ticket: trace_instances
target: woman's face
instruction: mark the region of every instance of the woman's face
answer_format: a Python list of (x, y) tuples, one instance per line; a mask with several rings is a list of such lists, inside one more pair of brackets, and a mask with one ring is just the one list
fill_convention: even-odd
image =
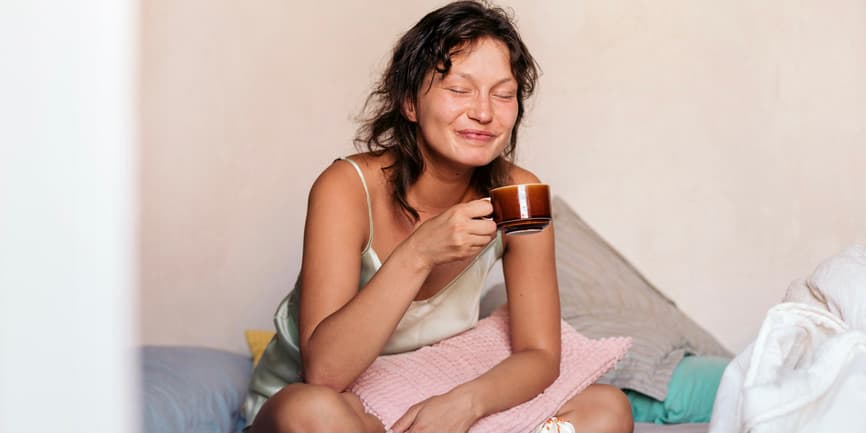
[(483, 37), (452, 56), (452, 67), (446, 76), (434, 71), (430, 72), (418, 96), (416, 105), (407, 107), (405, 111), (408, 118), (418, 124), (420, 131), (418, 143), (425, 159), (469, 168), (484, 166), (496, 158), (509, 143), (518, 112), (517, 82), (512, 74), (508, 49), (501, 41)]

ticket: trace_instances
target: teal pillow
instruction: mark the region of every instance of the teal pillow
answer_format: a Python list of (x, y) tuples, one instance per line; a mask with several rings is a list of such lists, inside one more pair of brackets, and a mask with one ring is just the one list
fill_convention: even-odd
[(659, 401), (637, 391), (626, 389), (625, 392), (631, 404), (634, 422), (651, 423), (657, 423), (662, 424), (666, 414), (663, 402)]
[(659, 424), (698, 423), (709, 422), (716, 394), (722, 375), (730, 360), (726, 358), (705, 356), (687, 356), (681, 360), (674, 371), (669, 384), (668, 393), (664, 401), (659, 401), (633, 390), (625, 390), (631, 404), (635, 422), (649, 422)]

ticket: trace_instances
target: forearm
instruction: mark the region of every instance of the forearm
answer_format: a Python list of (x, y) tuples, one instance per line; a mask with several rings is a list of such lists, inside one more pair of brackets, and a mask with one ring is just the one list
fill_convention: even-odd
[(487, 372), (476, 379), (458, 386), (451, 391), (456, 397), (464, 399), (469, 403), (476, 419), (510, 408), (529, 400), (541, 393), (559, 377), (559, 355), (541, 350), (526, 350), (521, 352), (515, 353)]
[(430, 266), (418, 259), (409, 246), (402, 245), (395, 249), (373, 278), (342, 308), (323, 320), (315, 329), (302, 350), (306, 382), (332, 387), (340, 392), (353, 382), (378, 356), (429, 273)]

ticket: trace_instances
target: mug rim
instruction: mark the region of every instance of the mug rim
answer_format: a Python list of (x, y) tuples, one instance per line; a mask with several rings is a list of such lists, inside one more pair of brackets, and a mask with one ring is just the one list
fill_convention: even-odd
[(539, 185), (548, 186), (549, 189), (549, 184), (541, 182), (531, 182), (529, 183), (521, 183), (506, 185), (504, 185), (488, 190), (489, 193), (492, 193), (493, 191), (505, 188), (516, 187), (523, 185), (531, 186), (532, 185)]

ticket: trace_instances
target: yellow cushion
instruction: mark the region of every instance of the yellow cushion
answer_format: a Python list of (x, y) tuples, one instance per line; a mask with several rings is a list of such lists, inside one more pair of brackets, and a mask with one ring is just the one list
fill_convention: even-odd
[(257, 365), (267, 345), (275, 334), (275, 331), (265, 330), (245, 330), (245, 336), (250, 353), (253, 358), (253, 366)]

